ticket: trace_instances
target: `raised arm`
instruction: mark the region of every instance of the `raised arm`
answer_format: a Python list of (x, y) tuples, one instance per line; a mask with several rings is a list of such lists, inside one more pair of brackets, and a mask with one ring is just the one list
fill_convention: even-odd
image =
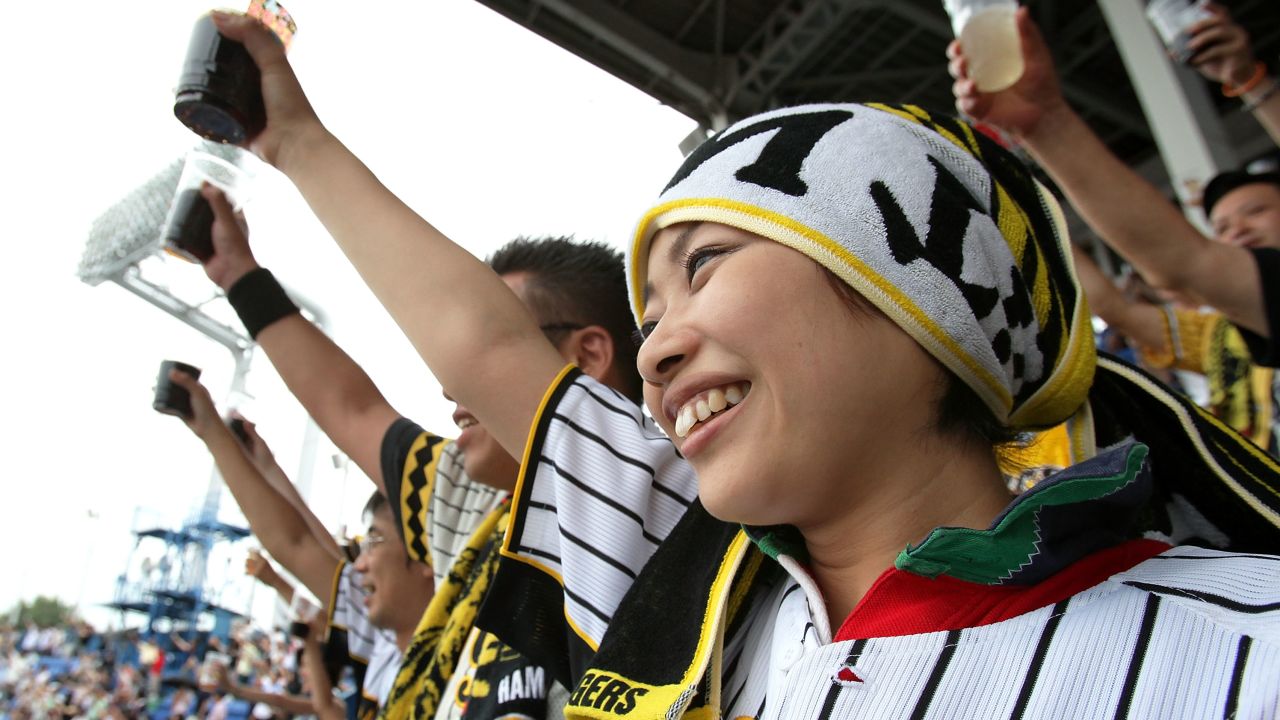
[[(342, 560), (345, 556), (334, 537), (305, 502), (296, 487), (276, 461), (274, 455), (269, 446), (257, 431), (255, 424), (236, 413), (236, 417), (240, 422), (246, 438), (241, 444), (254, 466), (272, 487), (288, 502), (307, 525), (316, 541), (337, 560)], [(267, 568), (274, 572), (268, 563)]]
[(1213, 305), (1235, 323), (1265, 337), (1268, 333), (1260, 276), (1254, 259), (1246, 249), (1212, 242), (1199, 233), (1159, 191), (1118, 159), (1063, 99), (1048, 49), (1024, 6), (1018, 10), (1017, 19), (1025, 62), (1024, 75), (1012, 88), (996, 93), (981, 93), (968, 77), (966, 59), (957, 41), (947, 48), (959, 111), (1013, 133), (1057, 183), (1080, 214), (1097, 234), (1126, 257), (1154, 287)]
[(225, 666), (214, 664), (213, 671), (218, 689), (246, 701), (256, 703), (263, 703), (292, 714), (308, 714), (313, 710), (312, 698), (266, 692), (247, 684), (241, 684), (231, 678), (229, 672)]
[(1072, 245), (1075, 267), (1092, 313), (1103, 319), (1107, 325), (1152, 351), (1164, 353), (1169, 351), (1164, 326), (1163, 311), (1152, 304), (1127, 298), (1097, 266), (1091, 258), (1077, 247)]
[(244, 44), (260, 67), (268, 125), (252, 142), (253, 150), (288, 176), (448, 392), (469, 408), (512, 455), (519, 458), (542, 394), (564, 364), (523, 304), (487, 266), (435, 229), (384, 187), (368, 168), (326, 130), (310, 106), (280, 46), (260, 24), (246, 16), (214, 14), (220, 31)]
[(1205, 5), (1214, 16), (1189, 27), (1190, 36), (1189, 47), (1192, 52), (1190, 63), (1206, 78), (1223, 86), (1223, 92), (1239, 98), (1276, 143), (1280, 146), (1280, 81), (1267, 75), (1266, 66), (1258, 60), (1253, 52), (1247, 31), (1232, 19), (1228, 10), (1216, 2)]
[[(381, 441), (387, 429), (399, 416), (363, 370), (321, 330), (299, 313), (293, 312), (273, 320), (259, 330), (256, 322), (246, 324), (290, 390), (331, 440), (383, 489), (380, 461)], [(236, 215), (221, 192), (209, 185), (204, 192), (214, 210), (213, 254), (204, 264), (206, 273), (212, 281), (225, 291), (240, 314), (261, 320), (265, 308), (261, 298), (262, 284), (274, 282), (258, 264), (248, 241), (248, 234), (242, 218)]]
[(305, 521), (285, 498), (270, 485), (246, 455), (237, 439), (219, 416), (207, 390), (200, 383), (184, 373), (173, 371), (171, 381), (189, 390), (193, 414), (185, 423), (204, 442), (213, 458), (224, 481), (239, 505), (252, 531), (262, 543), (264, 548), (318, 597), (328, 597), (339, 561), (316, 539)]
[(308, 622), (309, 631), (304, 643), (302, 661), (310, 679), (312, 708), (318, 720), (341, 720), (346, 717), (346, 710), (343, 704), (333, 693), (333, 681), (325, 665), (322, 639), (328, 628), (325, 613), (319, 613)]
[(245, 572), (263, 584), (275, 590), (286, 604), (293, 602), (294, 587), (280, 575), (266, 558), (258, 550), (250, 550), (245, 560)]

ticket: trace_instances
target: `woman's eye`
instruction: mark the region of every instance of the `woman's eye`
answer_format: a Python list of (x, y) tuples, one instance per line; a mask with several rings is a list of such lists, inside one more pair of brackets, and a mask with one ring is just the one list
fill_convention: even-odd
[(686, 271), (688, 280), (692, 281), (697, 272), (701, 267), (714, 258), (724, 252), (723, 249), (715, 246), (706, 246), (692, 250), (687, 253), (682, 263)]

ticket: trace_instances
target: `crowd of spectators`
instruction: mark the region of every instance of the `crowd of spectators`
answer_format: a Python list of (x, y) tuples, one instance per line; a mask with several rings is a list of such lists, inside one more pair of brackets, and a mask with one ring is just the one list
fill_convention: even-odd
[[(143, 633), (134, 628), (102, 633), (88, 622), (77, 620), (62, 625), (41, 628), (31, 622), (23, 626), (0, 624), (0, 720), (46, 720), (144, 718), (155, 720), (183, 720), (190, 718), (221, 720), (289, 718), (293, 716), (265, 702), (252, 702), (242, 697), (251, 694), (260, 701), (266, 695), (298, 694), (304, 688), (298, 662), (301, 642), (281, 632), (269, 633), (244, 623), (236, 625), (226, 638), (210, 633)], [(223, 658), (227, 663), (224, 671), (217, 667)]]

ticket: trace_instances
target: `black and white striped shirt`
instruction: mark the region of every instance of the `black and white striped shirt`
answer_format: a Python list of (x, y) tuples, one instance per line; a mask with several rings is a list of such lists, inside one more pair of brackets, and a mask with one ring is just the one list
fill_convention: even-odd
[[(984, 625), (896, 636), (837, 641), (821, 636), (826, 611), (820, 598), (803, 590), (795, 575), (783, 575), (761, 595), (723, 651), (719, 702), (725, 717), (797, 718), (1238, 717), (1280, 717), (1280, 557), (1231, 554), (1177, 546), (1058, 603)], [(549, 394), (530, 442), (530, 466), (524, 470), (504, 555), (544, 573), (563, 588), (566, 624), (588, 648), (596, 649), (624, 593), (697, 493), (693, 474), (659, 430), (633, 403), (588, 377), (569, 372)]]

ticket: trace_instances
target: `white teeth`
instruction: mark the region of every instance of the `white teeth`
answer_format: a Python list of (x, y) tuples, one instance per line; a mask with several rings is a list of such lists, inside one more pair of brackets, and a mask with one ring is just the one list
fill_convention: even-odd
[(465, 418), (457, 422), (458, 428), (464, 430), (478, 424), (477, 420), (470, 418)]
[(696, 421), (694, 410), (691, 406), (686, 406), (681, 411), (677, 419), (675, 428), (676, 434), (680, 437), (685, 437)]
[(707, 404), (711, 412), (719, 412), (727, 407), (725, 392), (718, 388), (710, 391), (707, 396)]
[(745, 396), (743, 386), (735, 384), (722, 388), (717, 388), (707, 391), (706, 396), (690, 402), (681, 408), (675, 420), (674, 429), (677, 436), (682, 438), (687, 436), (694, 425), (708, 419), (714, 414), (724, 410), (728, 407), (742, 402)]

